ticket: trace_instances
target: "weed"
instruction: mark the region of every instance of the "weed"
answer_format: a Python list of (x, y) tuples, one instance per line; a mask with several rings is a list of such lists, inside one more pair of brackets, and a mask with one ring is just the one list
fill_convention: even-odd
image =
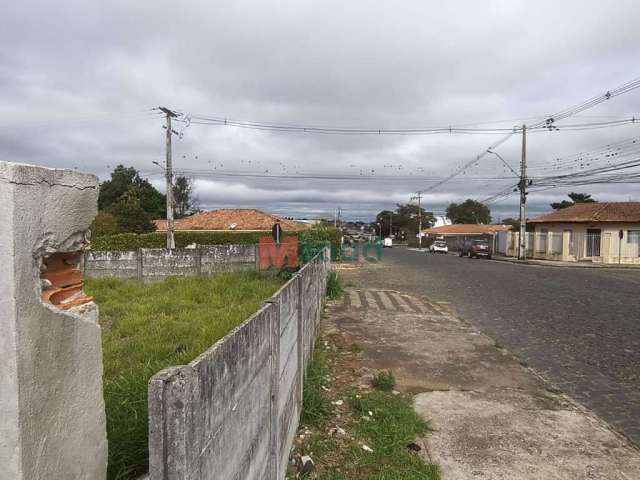
[[(428, 463), (406, 446), (428, 431), (428, 425), (414, 410), (412, 397), (383, 391), (354, 392), (351, 386), (338, 382), (332, 385), (331, 394), (337, 398), (349, 398), (346, 406), (334, 411), (328, 395), (322, 388), (327, 375), (335, 375), (334, 369), (344, 367), (339, 363), (354, 345), (345, 345), (345, 350), (316, 348), (313, 361), (309, 367), (305, 381), (304, 402), (302, 415), (303, 423), (313, 429), (311, 434), (305, 436), (304, 442), (296, 447), (298, 454), (309, 454), (315, 459), (317, 470), (314, 476), (319, 480), (440, 480), (439, 467)], [(348, 435), (328, 433), (332, 424), (345, 429)], [(394, 378), (390, 372), (382, 372), (387, 383)], [(364, 450), (365, 445), (372, 451)]]
[(327, 285), (326, 289), (327, 297), (332, 300), (338, 298), (342, 295), (343, 291), (342, 280), (338, 273), (334, 271), (330, 271), (327, 278)]
[(357, 451), (359, 469), (370, 471), (366, 478), (374, 480), (389, 480), (393, 479), (412, 480), (434, 480), (439, 478), (439, 470), (437, 466), (425, 463), (419, 456), (407, 449), (407, 444), (414, 441), (416, 437), (425, 434), (428, 429), (428, 424), (418, 416), (414, 409), (411, 397), (403, 395), (395, 395), (378, 391), (374, 391), (358, 396), (352, 396), (350, 403), (356, 417), (355, 432), (374, 452)]
[(317, 344), (313, 354), (312, 360), (307, 368), (303, 389), (303, 406), (301, 418), (302, 423), (309, 425), (321, 425), (333, 412), (333, 408), (331, 403), (323, 388), (327, 382), (328, 370), (326, 366), (325, 354)]
[(395, 386), (395, 378), (391, 370), (390, 370), (380, 372), (373, 377), (372, 382), (372, 386), (377, 389), (383, 391), (389, 392), (393, 390)]

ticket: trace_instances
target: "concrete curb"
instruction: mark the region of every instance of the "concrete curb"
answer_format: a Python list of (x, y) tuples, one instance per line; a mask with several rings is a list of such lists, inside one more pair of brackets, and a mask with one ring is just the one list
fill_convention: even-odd
[(563, 263), (544, 260), (526, 260), (522, 261), (514, 258), (498, 256), (493, 256), (491, 260), (500, 262), (524, 265), (533, 266), (538, 266), (560, 268), (591, 269), (603, 269), (614, 270), (618, 269), (623, 270), (627, 270), (640, 269), (640, 265), (608, 264), (583, 264)]

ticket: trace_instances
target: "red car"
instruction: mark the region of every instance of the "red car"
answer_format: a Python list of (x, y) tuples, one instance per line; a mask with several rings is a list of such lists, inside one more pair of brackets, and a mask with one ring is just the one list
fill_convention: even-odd
[(492, 255), (491, 249), (489, 243), (485, 240), (472, 240), (464, 242), (460, 250), (459, 257), (466, 256), (470, 258), (477, 258), (484, 257), (490, 260)]

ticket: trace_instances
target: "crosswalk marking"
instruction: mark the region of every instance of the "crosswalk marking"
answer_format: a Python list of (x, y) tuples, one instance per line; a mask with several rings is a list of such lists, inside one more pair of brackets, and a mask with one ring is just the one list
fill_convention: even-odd
[(399, 305), (400, 309), (406, 312), (415, 312), (402, 296), (394, 292), (394, 293), (389, 294), (397, 301), (395, 302)]
[(344, 297), (344, 305), (352, 308), (361, 309), (368, 309), (409, 313), (416, 313), (434, 315), (444, 315), (443, 309), (439, 305), (433, 304), (427, 300), (387, 290), (361, 289), (347, 289), (347, 293)]
[(420, 312), (423, 313), (429, 313), (431, 309), (427, 308), (420, 300), (409, 298), (411, 297), (404, 296), (403, 299), (409, 304)]
[(364, 292), (365, 298), (369, 307), (372, 308), (378, 308), (378, 306), (373, 294), (370, 290), (365, 290)]
[(395, 310), (394, 306), (390, 299), (388, 295), (388, 292), (380, 291), (376, 293), (379, 295), (378, 296), (382, 302), (383, 304), (385, 309), (390, 310)]

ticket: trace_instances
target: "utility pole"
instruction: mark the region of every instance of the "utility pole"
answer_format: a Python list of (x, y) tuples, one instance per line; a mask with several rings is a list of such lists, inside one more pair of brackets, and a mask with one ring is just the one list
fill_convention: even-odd
[(390, 222), (389, 237), (392, 238), (392, 219), (393, 213), (391, 213), (390, 216)]
[(165, 168), (166, 190), (166, 218), (167, 216), (166, 228), (167, 236), (166, 247), (170, 250), (175, 248), (173, 203), (172, 160), (172, 134), (177, 132), (172, 131), (171, 119), (177, 117), (177, 114), (165, 107), (159, 107), (159, 109), (166, 114), (166, 163)]
[(422, 250), (422, 235), (421, 208), (421, 204), (422, 192), (418, 191), (415, 196), (411, 196), (411, 200), (413, 200), (417, 199), (418, 203), (418, 232), (419, 246), (419, 250)]
[(518, 257), (521, 261), (526, 259), (526, 193), (527, 182), (526, 161), (526, 125), (522, 124), (522, 147), (521, 170), (519, 186), (520, 192), (520, 222), (519, 245)]

